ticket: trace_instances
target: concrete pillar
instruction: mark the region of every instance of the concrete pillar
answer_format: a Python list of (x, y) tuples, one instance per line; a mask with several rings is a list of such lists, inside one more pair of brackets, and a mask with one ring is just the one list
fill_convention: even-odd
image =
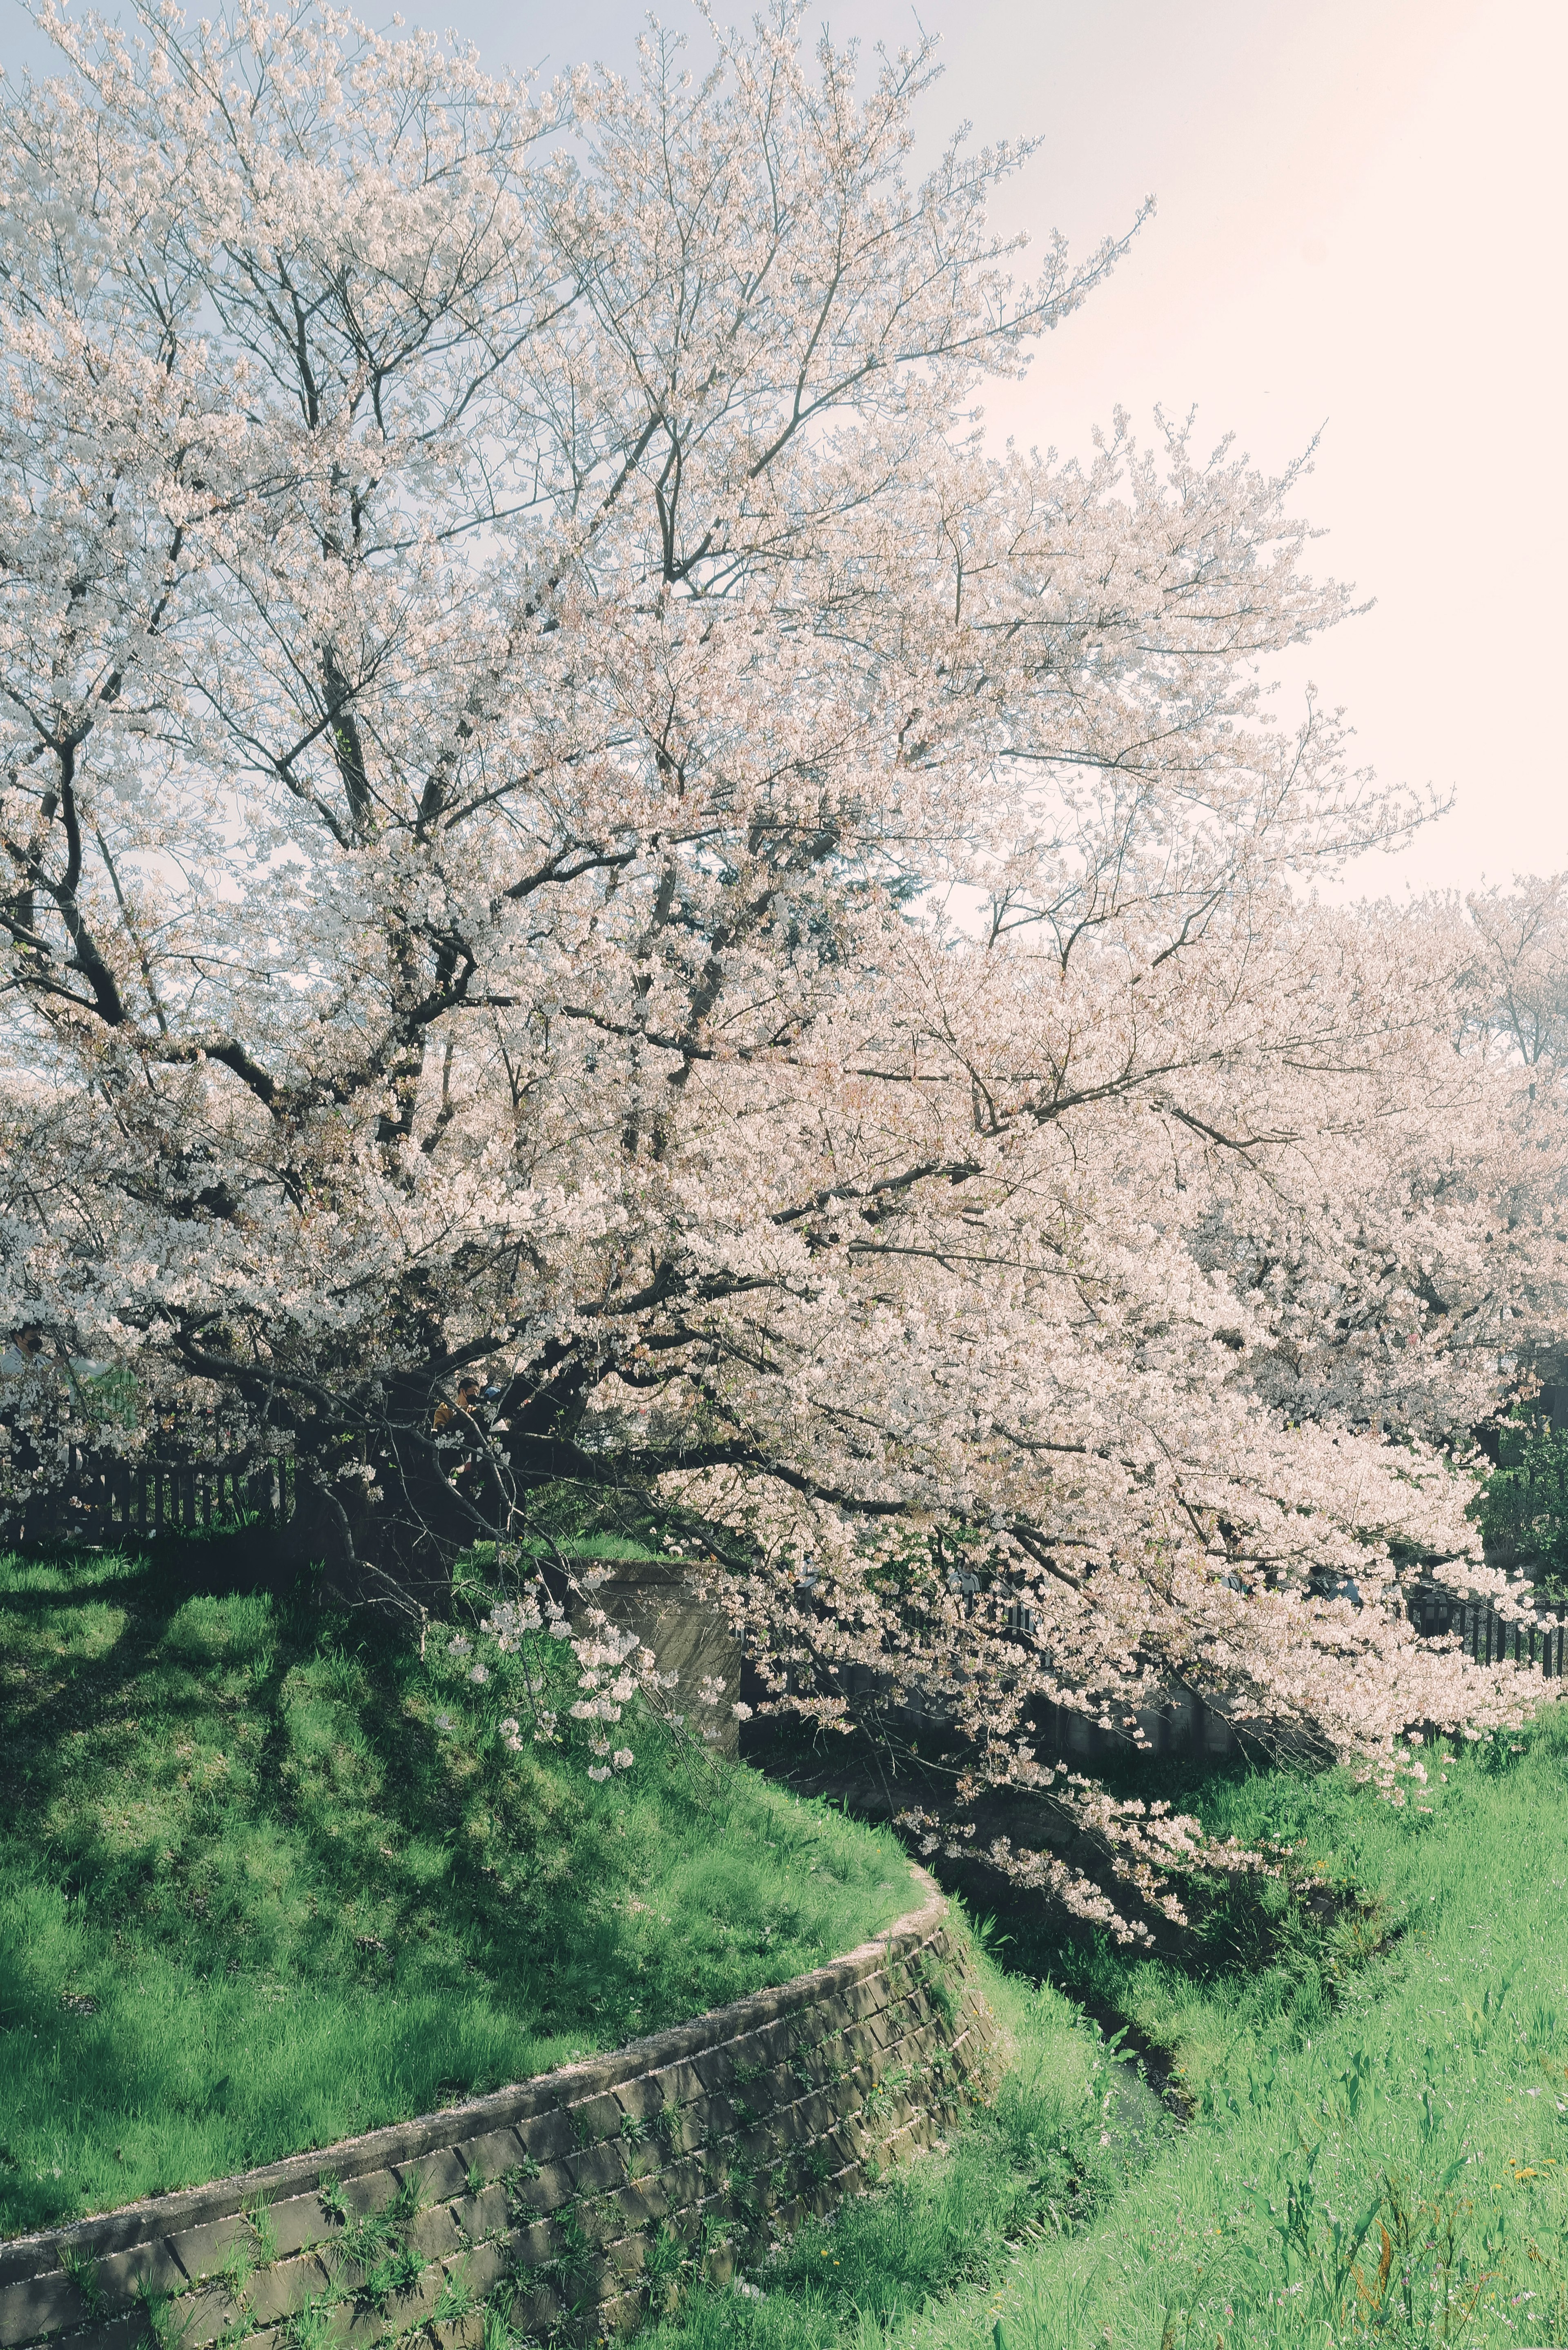
[[(609, 1562), (611, 1577), (595, 1589), (586, 1604), (601, 1607), (613, 1625), (637, 1634), (639, 1641), (656, 1654), (659, 1674), (679, 1673), (677, 1686), (664, 1694), (670, 1711), (684, 1714), (688, 1730), (699, 1738), (710, 1727), (720, 1732), (711, 1751), (732, 1757), (738, 1751), (739, 1725), (731, 1709), (740, 1695), (741, 1648), (719, 1609), (697, 1597), (678, 1567), (651, 1561)], [(724, 1683), (721, 1705), (711, 1710), (699, 1703), (700, 1684), (710, 1676)], [(574, 1611), (574, 1631), (587, 1634), (581, 1604)]]

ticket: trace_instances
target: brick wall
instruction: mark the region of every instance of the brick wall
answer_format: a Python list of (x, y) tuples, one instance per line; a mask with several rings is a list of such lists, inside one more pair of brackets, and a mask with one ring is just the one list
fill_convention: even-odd
[(628, 2328), (696, 2272), (722, 2280), (809, 2212), (823, 2214), (952, 2122), (963, 2102), (990, 2093), (996, 2031), (935, 1887), (917, 1870), (925, 1906), (861, 1949), (810, 1974), (631, 2045), (464, 2105), (220, 2182), (146, 2201), (57, 2232), (0, 2243), (0, 2350), (128, 2350), (145, 2340), (185, 2350), (324, 2350), (327, 2344), (366, 2345), (431, 2326), (443, 2346), (481, 2340), (486, 2303), (498, 2304), (520, 2334), (587, 2339)]

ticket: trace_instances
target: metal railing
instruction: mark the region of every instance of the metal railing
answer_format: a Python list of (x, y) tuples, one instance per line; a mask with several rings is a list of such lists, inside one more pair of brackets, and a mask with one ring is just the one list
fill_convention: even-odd
[(4, 1534), (28, 1545), (77, 1542), (103, 1545), (120, 1540), (148, 1541), (173, 1534), (195, 1534), (224, 1528), (255, 1515), (286, 1523), (294, 1514), (296, 1494), (293, 1460), (248, 1455), (227, 1460), (123, 1458), (73, 1450), (63, 1477), (45, 1482), (11, 1503), (3, 1517)]
[(1489, 1600), (1473, 1595), (1461, 1596), (1438, 1586), (1423, 1585), (1411, 1595), (1408, 1610), (1413, 1626), (1427, 1638), (1457, 1632), (1463, 1648), (1479, 1663), (1512, 1662), (1539, 1669), (1545, 1678), (1562, 1678), (1568, 1664), (1568, 1618), (1562, 1608), (1549, 1609), (1539, 1602), (1523, 1620), (1501, 1617)]

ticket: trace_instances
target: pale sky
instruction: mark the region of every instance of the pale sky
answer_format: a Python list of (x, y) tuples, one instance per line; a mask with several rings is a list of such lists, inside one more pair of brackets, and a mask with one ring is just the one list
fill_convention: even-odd
[[(1386, 779), (1454, 791), (1457, 808), (1402, 858), (1366, 860), (1352, 878), (1357, 891), (1453, 887), (1568, 866), (1565, 751), (1558, 726), (1568, 509), (1558, 452), (1564, 350), (1560, 243), (1568, 16), (1561, 0), (923, 0), (920, 21), (940, 36), (947, 74), (925, 105), (930, 146), (964, 118), (981, 140), (1041, 133), (1044, 150), (1010, 192), (1005, 224), (1043, 234), (1059, 225), (1080, 251), (1127, 225), (1147, 192), (1159, 209), (1110, 282), (1045, 344), (1024, 387), (996, 387), (986, 410), (997, 434), (1075, 452), (1119, 401), (1143, 427), (1154, 404), (1198, 410), (1200, 443), (1230, 431), (1261, 465), (1281, 466), (1325, 430), (1297, 508), (1326, 531), (1314, 561), (1377, 602), (1285, 673), (1286, 704), (1309, 677), (1355, 721), (1358, 756)], [(438, 14), (493, 65), (629, 64), (644, 12), (631, 0), (596, 0), (565, 10), (531, 0), (445, 0)], [(906, 0), (853, 0), (826, 15), (835, 36), (903, 43), (915, 28)], [(0, 64), (48, 71), (48, 52), (14, 0), (0, 0)], [(688, 0), (663, 0), (663, 20), (680, 29)]]

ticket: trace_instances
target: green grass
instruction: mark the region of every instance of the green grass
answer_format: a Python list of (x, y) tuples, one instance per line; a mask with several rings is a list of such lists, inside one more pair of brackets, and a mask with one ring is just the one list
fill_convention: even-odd
[[(407, 1640), (257, 1596), (193, 1593), (174, 1563), (88, 1556), (51, 1562), (0, 1561), (0, 2236), (24, 2231), (255, 2165), (497, 2086), (791, 1977), (856, 1944), (912, 1906), (909, 1873), (895, 1842), (675, 1742), (633, 1707), (617, 1730), (638, 1762), (602, 1788), (587, 1780), (587, 1733), (565, 1719), (575, 1667), (559, 1643), (534, 1643), (530, 1669), (552, 1679), (565, 1744), (504, 1749), (499, 1721), (526, 1715), (520, 1662), (487, 1646), (453, 1659), (434, 1627), (424, 1663)], [(482, 1688), (467, 1677), (479, 1653), (491, 1669)]]
[[(1568, 1709), (1552, 1709), (1526, 1737), (1430, 1762), (1431, 1785), (1397, 1811), (1338, 1772), (1314, 1779), (1271, 1772), (1210, 1782), (1199, 1804), (1217, 1829), (1297, 1840), (1343, 1896), (1332, 1913), (1298, 1901), (1222, 1908), (1186, 1962), (1129, 1959), (1109, 1946), (1054, 1946), (1021, 1928), (1007, 1957), (1052, 1964), (1056, 1985), (1008, 2009), (1023, 2069), (955, 2148), (761, 2273), (762, 2303), (709, 2292), (649, 2338), (663, 2350), (1342, 2350), (1342, 2345), (1568, 2345)], [(1085, 2128), (1083, 2032), (1062, 1989), (1127, 2017), (1181, 2068), (1193, 2118), (1100, 2150)], [(1065, 2205), (1047, 2187), (1049, 2147), (1082, 2181)], [(842, 2263), (830, 2285), (808, 2282), (825, 2244)]]
[[(504, 1659), (480, 1689), (432, 1638), (430, 1655), (254, 1597), (192, 1595), (163, 1566), (96, 1559), (0, 1567), (0, 2224), (6, 2233), (254, 2163), (511, 2079), (799, 1970), (888, 1921), (909, 1898), (894, 1846), (757, 1779), (660, 1746), (646, 1721), (620, 1733), (639, 1753), (635, 1774), (595, 1789), (578, 1751), (504, 1751), (496, 1724), (523, 1706)], [(1568, 2345), (1568, 1709), (1552, 1709), (1525, 1738), (1430, 1760), (1431, 1783), (1395, 1810), (1343, 1774), (1231, 1773), (1185, 1794), (1220, 1832), (1291, 1839), (1325, 1869), (1333, 1904), (1285, 1894), (1214, 1905), (1182, 1962), (1057, 1941), (1012, 1918), (1013, 1976), (991, 1982), (1015, 2054), (997, 2099), (936, 2156), (748, 2272), (761, 2299), (698, 2284), (691, 2250), (670, 2237), (652, 2262), (668, 2308), (644, 2336), (653, 2350), (1340, 2350), (1343, 2344)], [(1127, 2019), (1177, 2067), (1193, 2114), (1181, 2128), (1123, 2076), (1077, 2003)], [(563, 1680), (563, 1652), (547, 1645), (532, 1662)]]

